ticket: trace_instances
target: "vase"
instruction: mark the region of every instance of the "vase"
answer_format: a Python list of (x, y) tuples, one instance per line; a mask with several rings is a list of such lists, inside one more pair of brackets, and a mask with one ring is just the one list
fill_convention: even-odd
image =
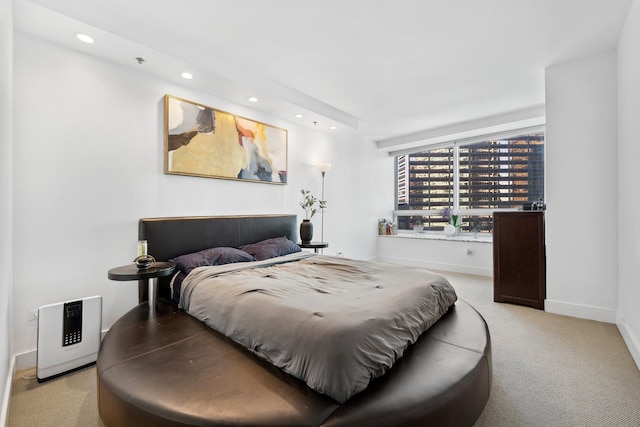
[(458, 230), (458, 229), (451, 224), (448, 224), (444, 226), (444, 234), (449, 237), (452, 237), (456, 235)]
[(300, 237), (302, 241), (303, 244), (307, 244), (311, 242), (313, 235), (313, 225), (310, 221), (309, 219), (304, 219), (302, 223), (300, 225)]

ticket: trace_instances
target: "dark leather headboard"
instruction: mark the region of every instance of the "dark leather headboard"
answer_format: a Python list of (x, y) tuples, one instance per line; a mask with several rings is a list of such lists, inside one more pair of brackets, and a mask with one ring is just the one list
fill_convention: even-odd
[[(153, 256), (157, 261), (166, 261), (174, 257), (208, 248), (221, 246), (232, 247), (238, 247), (245, 244), (254, 243), (269, 238), (286, 236), (294, 242), (298, 240), (297, 221), (297, 215), (284, 214), (280, 215), (213, 216), (201, 217), (183, 217), (143, 218), (139, 220), (138, 236), (139, 240), (147, 240), (149, 254)], [(160, 279), (159, 297), (165, 297), (169, 295), (168, 288), (169, 278)]]

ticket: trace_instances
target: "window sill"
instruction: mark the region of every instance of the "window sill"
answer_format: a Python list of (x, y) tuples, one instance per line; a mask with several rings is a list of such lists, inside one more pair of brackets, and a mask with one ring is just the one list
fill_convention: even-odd
[(475, 235), (471, 233), (464, 233), (454, 236), (448, 237), (444, 233), (432, 232), (422, 232), (418, 233), (411, 231), (400, 231), (395, 235), (379, 235), (379, 237), (388, 238), (418, 239), (427, 240), (459, 241), (464, 242), (492, 243), (492, 234), (479, 234)]

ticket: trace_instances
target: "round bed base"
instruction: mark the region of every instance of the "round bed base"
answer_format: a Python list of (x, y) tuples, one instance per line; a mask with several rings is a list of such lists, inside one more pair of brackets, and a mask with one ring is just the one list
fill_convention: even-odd
[(153, 314), (147, 304), (140, 304), (117, 321), (103, 339), (97, 361), (99, 413), (106, 426), (316, 426), (331, 427), (354, 426), (472, 426), (482, 412), (490, 393), (492, 373), (490, 336), (486, 323), (480, 314), (466, 302), (459, 300), (454, 307), (411, 346), (387, 374), (373, 381), (368, 388), (341, 405), (329, 398), (311, 390), (302, 382), (282, 372), (181, 311), (161, 301)]

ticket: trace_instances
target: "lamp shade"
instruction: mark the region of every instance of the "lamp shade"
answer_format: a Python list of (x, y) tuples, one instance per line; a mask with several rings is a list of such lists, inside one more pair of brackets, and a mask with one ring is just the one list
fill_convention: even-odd
[(323, 173), (327, 172), (331, 167), (331, 164), (329, 163), (318, 163), (317, 166), (318, 170)]

